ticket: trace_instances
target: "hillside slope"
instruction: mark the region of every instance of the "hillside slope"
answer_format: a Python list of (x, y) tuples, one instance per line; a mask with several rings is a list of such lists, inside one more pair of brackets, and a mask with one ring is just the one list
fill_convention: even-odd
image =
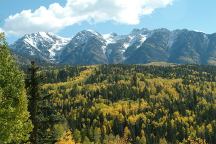
[(40, 137), (41, 142), (50, 138), (56, 130), (55, 125), (66, 131), (70, 129), (73, 135), (73, 139), (78, 143), (87, 143), (91, 142), (98, 143), (136, 143), (141, 144), (146, 143), (189, 143), (193, 141), (200, 143), (208, 143), (213, 144), (216, 139), (216, 123), (215, 119), (216, 111), (216, 67), (210, 66), (201, 66), (185, 65), (181, 66), (169, 65), (160, 66), (150, 65), (100, 65), (102, 66), (78, 67), (68, 67), (41, 71), (40, 74), (47, 77), (43, 81), (42, 91), (43, 101), (43, 115), (46, 119), (40, 122), (42, 126), (46, 126), (41, 128), (44, 137)]

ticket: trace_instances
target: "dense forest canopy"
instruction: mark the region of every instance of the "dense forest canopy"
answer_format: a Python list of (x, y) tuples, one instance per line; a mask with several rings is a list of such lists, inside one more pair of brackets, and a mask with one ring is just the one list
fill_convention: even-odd
[(39, 138), (40, 143), (48, 143), (59, 142), (70, 139), (77, 143), (123, 143), (146, 144), (185, 143), (208, 143), (213, 144), (216, 140), (216, 67), (212, 66), (180, 65), (154, 66), (156, 65), (99, 65), (95, 66), (81, 66), (54, 68), (43, 68), (37, 73), (41, 81), (40, 100), (38, 116), (40, 129)]

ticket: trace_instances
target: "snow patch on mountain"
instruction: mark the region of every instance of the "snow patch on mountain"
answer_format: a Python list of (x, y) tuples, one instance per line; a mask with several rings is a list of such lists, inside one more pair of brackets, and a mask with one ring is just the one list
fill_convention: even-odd
[(93, 30), (89, 29), (87, 30), (85, 30), (97, 36), (102, 36), (97, 32)]
[(111, 43), (116, 43), (115, 36), (112, 34), (104, 34), (103, 37), (105, 39), (106, 43), (106, 45), (113, 44)]
[(107, 48), (107, 46), (105, 45), (101, 47), (103, 51), (104, 54), (106, 54)]
[(140, 35), (140, 42), (139, 46), (138, 44), (136, 48), (138, 48), (147, 40), (148, 36), (149, 35)]
[(140, 42), (143, 43), (146, 41), (147, 37), (147, 35), (141, 35), (141, 37)]
[(48, 50), (50, 54), (50, 58), (51, 60), (55, 60), (55, 57), (59, 51), (60, 52), (64, 47), (64, 46), (68, 44), (69, 40), (70, 39), (62, 38), (59, 40), (55, 42), (57, 43), (53, 44), (53, 46), (49, 49)]
[(13, 44), (11, 46), (13, 50), (19, 53), (28, 54), (32, 56), (43, 56), (43, 57), (52, 61), (56, 60), (55, 59), (56, 54), (61, 51), (61, 50), (69, 41), (69, 39), (61, 37), (58, 36), (52, 33), (42, 32), (37, 32), (39, 33), (28, 34), (24, 36)]
[[(24, 43), (33, 47), (37, 49), (36, 43), (31, 37), (27, 36), (26, 37), (24, 40)], [(26, 47), (29, 48), (31, 47)], [(39, 49), (38, 51), (40, 51)]]
[(41, 38), (48, 41), (52, 41), (54, 40), (50, 37), (52, 36), (57, 37), (55, 36), (51, 33), (42, 32), (38, 32), (38, 36), (39, 34)]

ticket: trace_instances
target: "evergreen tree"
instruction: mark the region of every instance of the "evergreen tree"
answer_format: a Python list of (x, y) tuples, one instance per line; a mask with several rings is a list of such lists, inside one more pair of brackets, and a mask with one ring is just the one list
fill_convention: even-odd
[(38, 131), (38, 124), (37, 115), (37, 111), (38, 105), (37, 107), (39, 96), (39, 90), (38, 83), (38, 79), (37, 75), (38, 67), (36, 66), (34, 61), (32, 61), (31, 64), (31, 68), (29, 68), (29, 79), (27, 79), (27, 84), (29, 96), (29, 103), (30, 119), (31, 119), (34, 126), (33, 130), (31, 134), (31, 142), (35, 144), (39, 143), (38, 142), (38, 137), (37, 139)]
[(19, 143), (23, 141), (27, 141), (29, 137), (29, 133), (32, 129), (32, 127), (31, 123), (29, 119), (29, 114), (27, 110), (28, 103), (24, 84), (24, 79), (23, 75), (19, 70), (11, 56), (6, 42), (3, 34), (0, 34), (0, 142), (1, 144), (8, 143)]

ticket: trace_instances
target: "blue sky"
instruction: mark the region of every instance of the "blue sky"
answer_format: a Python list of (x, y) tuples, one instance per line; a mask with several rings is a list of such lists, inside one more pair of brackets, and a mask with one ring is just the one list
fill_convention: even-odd
[[(20, 0), (15, 3), (14, 0), (0, 0), (0, 29), (5, 32), (10, 43), (26, 33), (41, 31), (53, 32), (65, 37), (71, 37), (79, 31), (86, 29), (92, 29), (101, 33), (106, 33), (115, 32), (121, 34), (126, 34), (135, 28), (143, 28), (154, 29), (158, 28), (179, 29), (187, 28), (188, 29), (202, 31), (208, 33), (212, 33), (216, 32), (216, 21), (215, 17), (216, 9), (215, 10), (216, 0), (150, 0), (150, 2), (143, 2), (147, 0), (133, 0), (133, 4), (131, 0), (63, 0)], [(23, 10), (27, 10), (30, 9), (28, 12), (22, 13)], [(34, 21), (37, 16), (38, 21)], [(116, 2), (114, 4), (110, 2)], [(43, 8), (39, 7), (43, 6)]]

